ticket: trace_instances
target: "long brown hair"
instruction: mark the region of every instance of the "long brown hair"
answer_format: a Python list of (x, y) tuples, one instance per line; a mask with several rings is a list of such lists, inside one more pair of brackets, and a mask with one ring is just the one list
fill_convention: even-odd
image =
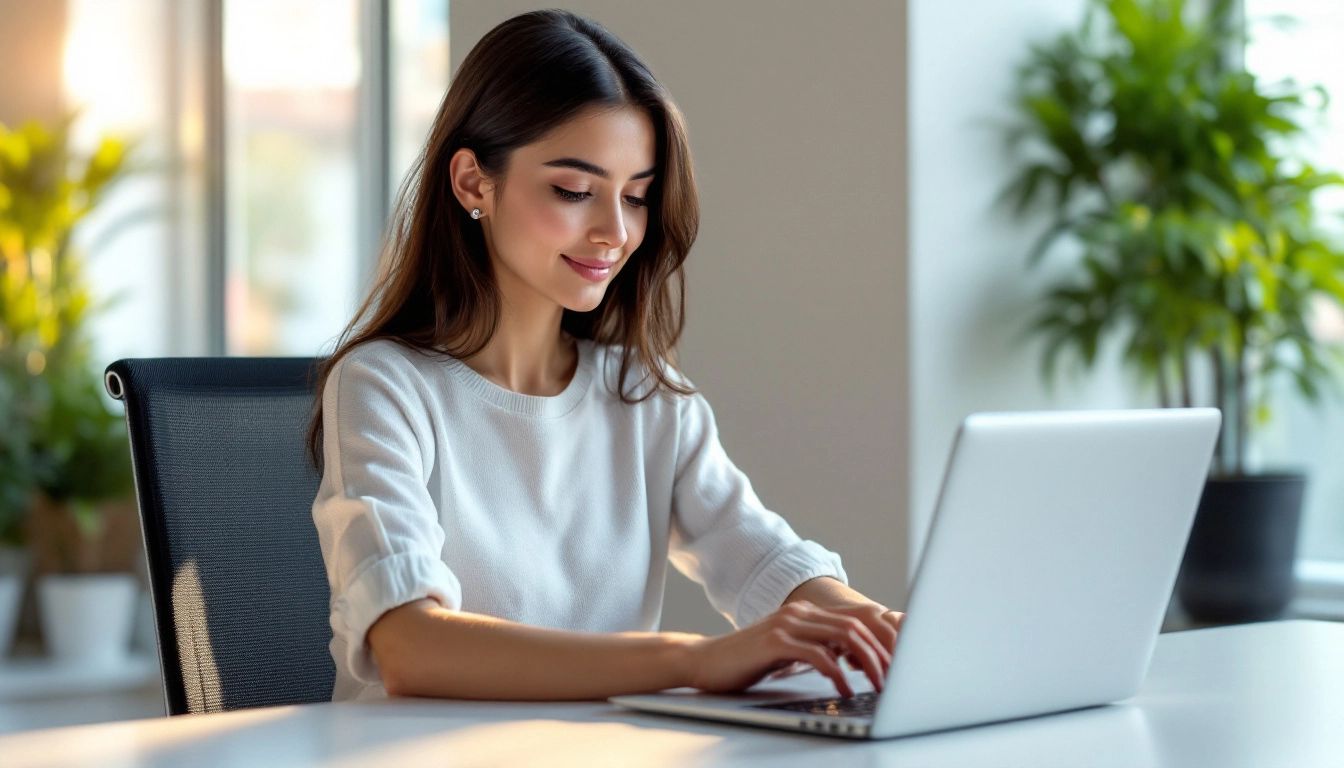
[(308, 433), (308, 450), (315, 466), (322, 469), (322, 394), (332, 369), (356, 344), (387, 337), (428, 353), (468, 358), (486, 346), (498, 326), (501, 301), (480, 223), (470, 218), (452, 192), (448, 163), (459, 148), (471, 149), (486, 176), (502, 177), (514, 149), (535, 141), (587, 108), (633, 106), (647, 111), (656, 136), (656, 176), (648, 192), (649, 222), (645, 237), (594, 310), (583, 313), (564, 310), (560, 326), (573, 337), (623, 346), (619, 381), (624, 382), (637, 361), (645, 370), (637, 385), (653, 377), (654, 387), (637, 399), (621, 385), (620, 399), (634, 405), (663, 390), (689, 396), (698, 390), (673, 380), (669, 373), (679, 372), (675, 348), (683, 330), (685, 305), (683, 264), (698, 231), (699, 206), (684, 118), (664, 87), (629, 47), (598, 23), (562, 9), (545, 9), (517, 15), (490, 30), (466, 56), (443, 99), (425, 145), (400, 188), (382, 248), (379, 273), (365, 300), (318, 369), (316, 402)]

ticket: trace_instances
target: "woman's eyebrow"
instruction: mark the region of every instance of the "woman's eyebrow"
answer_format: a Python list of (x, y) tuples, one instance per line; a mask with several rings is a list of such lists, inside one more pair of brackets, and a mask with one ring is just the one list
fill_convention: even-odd
[[(599, 176), (604, 179), (610, 179), (610, 172), (596, 165), (577, 158), (565, 157), (543, 163), (544, 166), (571, 168)], [(631, 180), (640, 179), (653, 176), (656, 169), (651, 168), (631, 176)]]

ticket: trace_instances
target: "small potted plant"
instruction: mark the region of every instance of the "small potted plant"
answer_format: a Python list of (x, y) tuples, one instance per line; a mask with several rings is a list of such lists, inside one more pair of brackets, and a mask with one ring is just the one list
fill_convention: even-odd
[(1019, 75), (1018, 122), (1006, 134), (1020, 166), (1003, 195), (1019, 214), (1043, 203), (1054, 219), (1030, 256), (1031, 264), (1053, 255), (1073, 265), (1047, 291), (1029, 331), (1044, 337), (1043, 374), (1052, 378), (1061, 352), (1075, 351), (1087, 367), (1095, 363), (1102, 340), (1117, 335), (1123, 342), (1123, 360), (1153, 388), (1162, 407), (1212, 404), (1223, 411), (1223, 427), (1178, 582), (1177, 593), (1189, 616), (1204, 623), (1259, 620), (1280, 615), (1292, 596), (1294, 559), (1305, 476), (1300, 470), (1270, 471), (1248, 467), (1247, 448), (1255, 428), (1270, 419), (1270, 380), (1286, 375), (1312, 404), (1336, 381), (1340, 350), (1313, 337), (1311, 320), (1319, 302), (1344, 304), (1344, 252), (1323, 234), (1311, 199), (1319, 188), (1344, 183), (1340, 175), (1319, 171), (1292, 153), (1312, 92), (1289, 82), (1267, 85), (1245, 69), (1237, 52), (1246, 43), (1231, 1), (1186, 6), (1181, 0), (1095, 0), (1080, 30), (1033, 47)]
[(128, 142), (112, 136), (102, 139), (90, 157), (75, 156), (69, 145), (69, 128), (78, 115), (72, 111), (50, 128), (33, 120), (12, 131), (0, 124), (0, 364), (0, 401), (10, 422), (0, 470), (10, 530), (14, 527), (15, 508), (23, 507), (28, 543), (39, 571), (38, 598), (44, 642), (57, 659), (82, 663), (109, 663), (128, 652), (139, 588), (123, 557), (109, 560), (105, 540), (107, 517), (133, 508), (133, 485), (125, 427), (104, 400), (98, 369), (93, 364), (87, 321), (98, 309), (85, 283), (82, 254), (72, 244), (72, 232), (127, 170)]

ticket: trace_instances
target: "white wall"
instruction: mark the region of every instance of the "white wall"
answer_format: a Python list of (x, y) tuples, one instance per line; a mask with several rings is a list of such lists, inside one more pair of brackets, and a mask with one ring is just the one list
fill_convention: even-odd
[(917, 562), (954, 432), (962, 417), (972, 411), (1136, 406), (1130, 384), (1116, 365), (1114, 345), (1104, 351), (1102, 363), (1091, 375), (1060, 380), (1054, 396), (1048, 394), (1039, 375), (1040, 343), (1019, 344), (1018, 338), (1048, 277), (1045, 272), (1027, 272), (1025, 256), (1045, 220), (1015, 221), (1010, 213), (992, 206), (1013, 165), (1002, 149), (1001, 135), (990, 123), (1007, 118), (1016, 68), (1025, 58), (1029, 42), (1046, 39), (1080, 22), (1085, 0), (1021, 0), (1012, 3), (915, 1), (910, 7), (910, 220), (911, 394), (912, 408), (911, 563)]
[[(695, 0), (671, 3), (577, 0), (564, 7), (599, 21), (632, 46), (670, 91), (687, 116), (702, 204), (701, 233), (688, 262), (688, 321), (681, 354), (685, 369), (715, 408), (725, 449), (748, 476), (765, 504), (785, 516), (798, 532), (840, 552), (855, 588), (896, 606), (904, 600), (907, 400), (906, 383), (903, 67), (904, 3), (876, 1), (838, 3)], [(546, 5), (512, 0), (454, 0), (450, 24), (453, 71), (484, 32), (515, 14)], [(669, 581), (663, 628), (719, 633), (729, 626), (711, 609), (699, 588), (674, 572)]]

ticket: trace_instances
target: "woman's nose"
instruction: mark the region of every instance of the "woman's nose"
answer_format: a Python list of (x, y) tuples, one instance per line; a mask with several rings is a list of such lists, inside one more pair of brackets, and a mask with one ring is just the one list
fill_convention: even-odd
[(617, 200), (616, 205), (604, 207), (600, 216), (600, 220), (595, 224), (592, 235), (593, 242), (605, 244), (613, 250), (623, 247), (628, 237), (623, 214), (620, 208), (621, 202)]

